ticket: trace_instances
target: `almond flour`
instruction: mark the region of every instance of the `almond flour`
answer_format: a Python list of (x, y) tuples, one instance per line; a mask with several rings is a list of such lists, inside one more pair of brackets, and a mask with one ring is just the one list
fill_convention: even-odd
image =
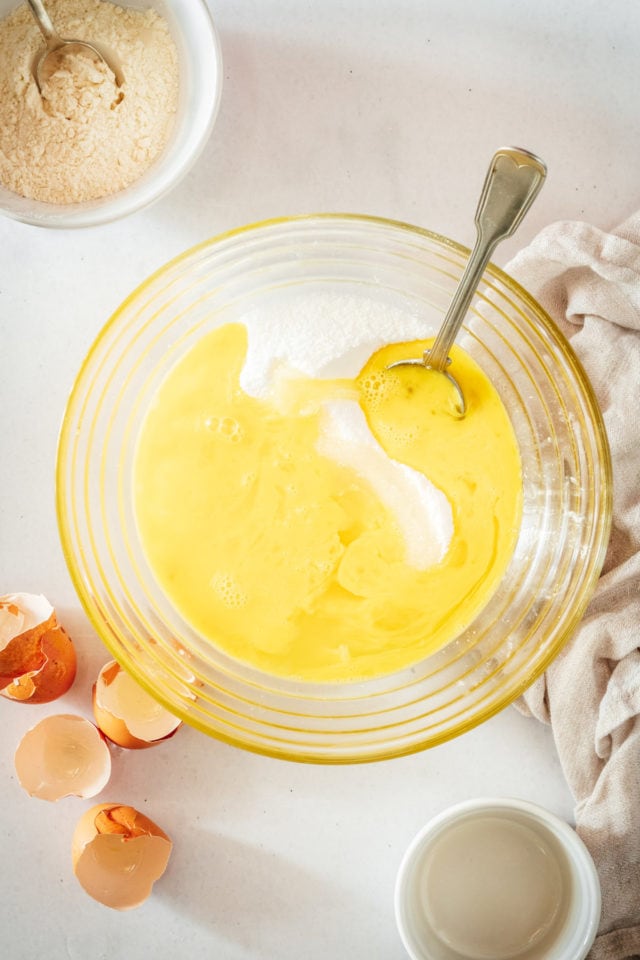
[(118, 192), (136, 181), (160, 154), (167, 141), (174, 121), (178, 95), (178, 69), (177, 52), (165, 20), (153, 10), (129, 10), (106, 0), (49, 0), (48, 10), (60, 36), (98, 42), (119, 59), (124, 76), (122, 87), (117, 86), (111, 69), (76, 52), (60, 58), (40, 94), (32, 74), (32, 62), (43, 46), (43, 37), (25, 3), (0, 22), (0, 182), (11, 191), (34, 200), (63, 204), (93, 200)]

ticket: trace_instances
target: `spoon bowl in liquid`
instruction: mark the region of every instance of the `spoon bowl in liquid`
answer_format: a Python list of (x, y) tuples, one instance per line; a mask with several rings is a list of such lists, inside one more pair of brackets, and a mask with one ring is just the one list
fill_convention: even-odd
[(419, 358), (402, 359), (389, 365), (389, 369), (404, 366), (421, 366), (445, 377), (453, 389), (452, 403), (447, 403), (445, 409), (453, 411), (459, 418), (465, 415), (466, 403), (462, 388), (448, 368), (451, 362), (448, 354), (458, 334), (472, 299), (492, 254), (499, 242), (513, 234), (535, 199), (546, 177), (546, 165), (537, 156), (522, 148), (506, 147), (495, 152), (489, 167), (478, 204), (475, 217), (477, 239), (448, 310), (432, 346)]

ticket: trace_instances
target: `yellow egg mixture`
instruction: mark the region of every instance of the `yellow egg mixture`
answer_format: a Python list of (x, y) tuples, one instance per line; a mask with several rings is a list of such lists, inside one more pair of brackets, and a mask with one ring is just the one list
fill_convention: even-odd
[[(300, 379), (288, 381), (281, 395), (268, 400), (247, 395), (239, 384), (247, 349), (247, 331), (241, 324), (228, 324), (204, 336), (173, 368), (161, 386), (140, 432), (134, 471), (135, 513), (146, 556), (162, 589), (187, 622), (229, 655), (268, 673), (310, 681), (339, 681), (377, 677), (410, 665), (443, 646), (472, 621), (494, 592), (512, 555), (521, 519), (522, 481), (517, 442), (504, 407), (487, 377), (462, 349), (453, 348), (451, 369), (461, 385), (467, 402), (467, 415), (459, 420), (450, 414), (451, 390), (444, 377), (419, 367), (386, 370), (392, 359), (421, 356), (427, 342), (393, 344), (374, 353), (355, 381)], [(425, 474), (447, 496), (453, 515), (453, 535), (445, 556), (425, 570), (407, 564), (407, 545), (394, 515), (357, 472), (317, 452), (325, 400), (337, 397), (358, 398), (371, 431), (389, 457)]]

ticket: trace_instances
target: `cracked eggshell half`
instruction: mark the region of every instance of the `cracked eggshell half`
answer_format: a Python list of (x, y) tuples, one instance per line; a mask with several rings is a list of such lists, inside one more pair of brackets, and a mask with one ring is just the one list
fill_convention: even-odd
[(131, 807), (123, 804), (107, 803), (94, 806), (79, 819), (72, 840), (72, 862), (75, 875), (86, 892), (93, 898), (108, 907), (119, 910), (134, 909), (148, 898), (154, 883), (165, 872), (172, 849), (172, 843), (168, 836), (151, 820)]
[(95, 797), (106, 785), (111, 775), (111, 756), (105, 740), (94, 724), (80, 716), (62, 714), (47, 717), (30, 729), (21, 740), (15, 754), (15, 768), (20, 784), (30, 796), (49, 801), (56, 801), (67, 796), (86, 798)]
[(45, 596), (25, 593), (17, 593), (0, 597), (0, 694), (8, 699), (36, 704), (49, 702), (61, 696), (71, 687), (76, 675), (76, 656), (74, 647), (69, 637), (58, 623), (54, 609)]
[(104, 665), (93, 688), (93, 709), (96, 722), (100, 730), (114, 743), (125, 748), (138, 749), (149, 747), (172, 736), (182, 723), (153, 698), (114, 660)]

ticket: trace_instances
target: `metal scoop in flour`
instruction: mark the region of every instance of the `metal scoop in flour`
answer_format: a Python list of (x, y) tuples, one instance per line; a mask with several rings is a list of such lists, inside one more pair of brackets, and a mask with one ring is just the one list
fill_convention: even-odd
[(90, 57), (95, 61), (102, 61), (111, 70), (114, 75), (117, 86), (121, 86), (124, 80), (124, 76), (120, 67), (112, 57), (107, 58), (103, 52), (94, 44), (79, 40), (61, 38), (56, 31), (42, 1), (43, 0), (27, 0), (29, 6), (46, 42), (46, 46), (36, 59), (32, 70), (40, 93), (44, 84), (55, 70), (61, 53), (78, 53)]
[(475, 217), (477, 239), (447, 313), (433, 344), (420, 359), (404, 359), (390, 364), (388, 369), (409, 365), (417, 365), (444, 375), (455, 389), (455, 410), (461, 418), (467, 409), (461, 386), (446, 368), (451, 363), (448, 353), (456, 338), (483, 273), (497, 244), (514, 233), (540, 190), (546, 175), (546, 167), (543, 161), (524, 149), (506, 147), (498, 150), (492, 158), (479, 201)]

